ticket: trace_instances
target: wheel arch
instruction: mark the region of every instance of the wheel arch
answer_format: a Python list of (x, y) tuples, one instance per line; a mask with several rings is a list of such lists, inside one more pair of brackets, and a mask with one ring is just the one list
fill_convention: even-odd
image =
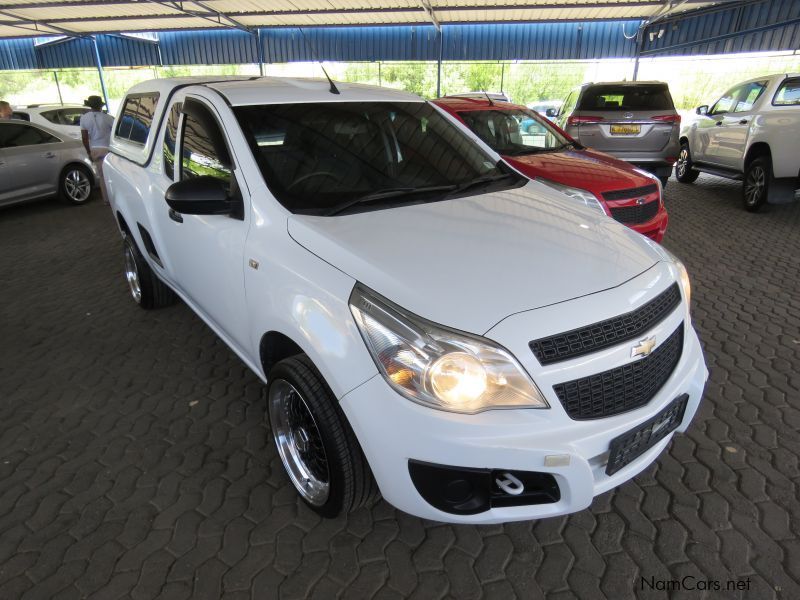
[(744, 165), (745, 169), (750, 162), (756, 158), (762, 156), (767, 156), (771, 158), (771, 149), (768, 143), (764, 142), (756, 142), (749, 147), (744, 161)]
[(90, 184), (93, 190), (97, 185), (96, 178), (94, 172), (85, 163), (76, 160), (72, 160), (64, 164), (59, 174), (59, 183), (61, 179), (69, 169), (75, 167), (79, 168), (83, 171), (88, 174), (90, 180)]
[(308, 355), (298, 343), (288, 336), (278, 331), (273, 330), (267, 332), (262, 335), (259, 345), (259, 357), (261, 366), (265, 377), (267, 377), (272, 367), (278, 362), (286, 358), (300, 354)]

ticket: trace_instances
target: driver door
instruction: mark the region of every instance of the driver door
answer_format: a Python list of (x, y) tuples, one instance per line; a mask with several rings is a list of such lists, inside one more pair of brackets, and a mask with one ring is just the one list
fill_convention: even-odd
[(715, 165), (724, 165), (725, 136), (724, 127), (726, 115), (733, 110), (744, 86), (738, 86), (729, 90), (712, 106), (707, 115), (703, 116), (697, 123), (697, 131), (698, 143), (692, 149), (692, 160), (705, 162)]
[[(211, 176), (223, 182), (231, 198), (241, 198), (241, 209), (230, 215), (199, 215), (181, 214), (170, 208), (162, 195), (155, 211), (164, 266), (169, 279), (188, 299), (193, 306), (240, 348), (248, 347), (249, 342), (244, 291), (244, 246), (250, 223), (250, 198), (239, 176), (228, 138), (217, 110), (203, 101), (189, 97), (181, 103), (177, 140), (174, 157), (170, 157), (169, 140), (165, 139), (164, 171), (172, 171), (174, 180), (179, 181), (200, 176)], [(169, 123), (165, 137), (169, 135)]]

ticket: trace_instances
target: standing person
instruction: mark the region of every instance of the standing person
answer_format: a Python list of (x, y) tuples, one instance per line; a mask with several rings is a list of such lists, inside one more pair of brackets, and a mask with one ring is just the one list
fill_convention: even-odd
[(0, 100), (0, 120), (6, 120), (11, 119), (12, 115), (12, 109), (9, 103), (5, 101)]
[(96, 168), (100, 183), (101, 194), (105, 204), (109, 204), (103, 177), (103, 160), (109, 150), (110, 138), (114, 120), (112, 116), (102, 111), (105, 101), (99, 96), (93, 95), (84, 100), (84, 105), (92, 109), (85, 113), (80, 120), (81, 133), (83, 144)]

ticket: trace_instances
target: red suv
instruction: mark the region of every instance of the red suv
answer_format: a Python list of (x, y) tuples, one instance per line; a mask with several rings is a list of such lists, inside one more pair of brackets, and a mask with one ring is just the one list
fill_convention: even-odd
[(512, 166), (523, 174), (603, 212), (620, 222), (658, 242), (662, 241), (668, 222), (668, 215), (663, 203), (661, 184), (656, 177), (608, 155), (583, 147), (558, 127), (526, 107), (489, 99), (454, 97), (444, 97), (433, 102), (457, 118)]

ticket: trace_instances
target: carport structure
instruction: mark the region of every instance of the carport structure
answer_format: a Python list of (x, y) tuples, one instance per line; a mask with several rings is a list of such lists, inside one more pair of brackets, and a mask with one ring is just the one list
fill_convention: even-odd
[[(265, 63), (323, 60), (341, 61), (408, 60), (437, 61), (440, 81), (442, 60), (552, 60), (602, 58), (632, 58), (676, 54), (712, 54), (774, 50), (796, 50), (800, 45), (800, 3), (790, 0), (546, 0), (504, 0), (489, 2), (470, 0), (346, 0), (335, 2), (299, 0), (262, 3), (249, 0), (199, 0), (187, 3), (155, 0), (119, 0), (82, 2), (75, 0), (13, 0), (0, 4), (0, 38), (27, 38), (0, 40), (0, 69), (47, 69), (96, 66), (102, 72), (102, 67), (177, 64), (260, 64), (262, 71)], [(47, 37), (35, 43), (30, 36)], [(150, 35), (129, 35), (145, 31)]]
[[(51, 204), (24, 206), (0, 216), (0, 361), (0, 598), (44, 597), (173, 598), (433, 597), (478, 598), (664, 598), (672, 582), (747, 581), (747, 590), (709, 597), (800, 598), (800, 468), (799, 289), (800, 205), (784, 205), (754, 219), (731, 202), (739, 187), (704, 175), (697, 186), (671, 184), (665, 194), (672, 222), (666, 246), (684, 259), (694, 280), (692, 316), (702, 339), (711, 374), (700, 413), (686, 435), (678, 436), (656, 464), (620, 489), (598, 496), (591, 508), (568, 517), (484, 527), (452, 526), (415, 519), (383, 503), (334, 521), (323, 521), (299, 503), (264, 432), (263, 385), (184, 304), (153, 315), (137, 311), (123, 293), (118, 234), (109, 211), (95, 202), (77, 211)], [(162, 2), (125, 0), (94, 2), (1, 0), (0, 70), (192, 64), (269, 63), (321, 60), (549, 60), (719, 54), (800, 49), (800, 0), (655, 1), (529, 0), (350, 1), (340, 0)], [(685, 597), (708, 597), (701, 591), (687, 591)]]

